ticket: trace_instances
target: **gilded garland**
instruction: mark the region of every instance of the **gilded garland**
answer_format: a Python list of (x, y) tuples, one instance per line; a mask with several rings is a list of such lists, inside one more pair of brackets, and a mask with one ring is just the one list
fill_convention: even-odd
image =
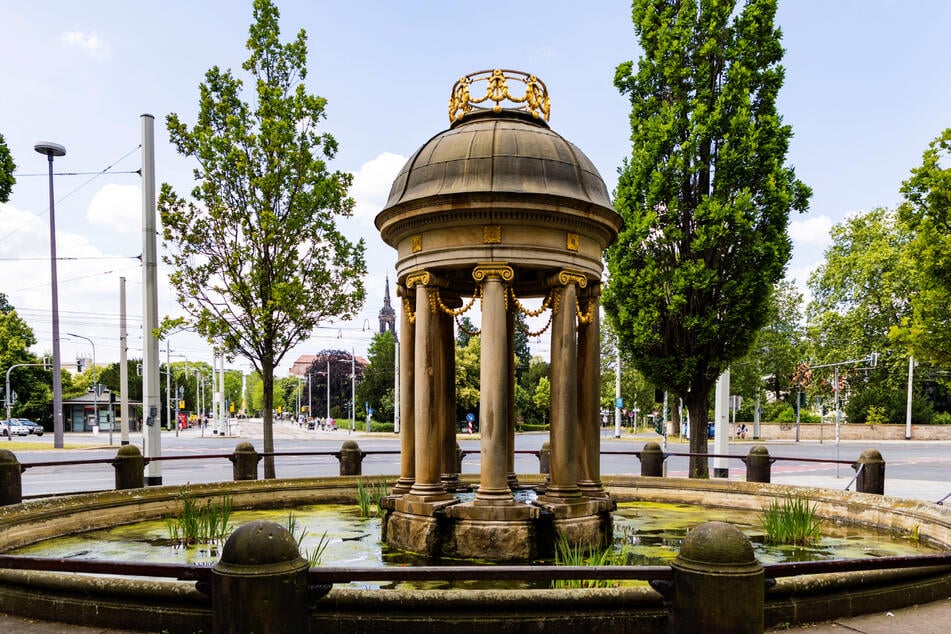
[[(487, 110), (491, 108), (478, 106), (488, 101), (494, 102), (491, 110), (499, 113), (502, 109), (501, 103), (506, 100), (518, 105), (512, 109), (530, 112), (536, 119), (540, 117), (547, 121), (550, 116), (550, 103), (547, 88), (543, 82), (533, 75), (519, 71), (496, 69), (480, 71), (464, 76), (453, 85), (449, 105), (449, 117), (451, 122), (459, 120), (475, 110)], [(509, 80), (525, 85), (525, 92), (521, 96), (512, 94), (508, 85)], [(481, 96), (473, 96), (473, 87), (478, 82), (486, 82), (485, 94)]]

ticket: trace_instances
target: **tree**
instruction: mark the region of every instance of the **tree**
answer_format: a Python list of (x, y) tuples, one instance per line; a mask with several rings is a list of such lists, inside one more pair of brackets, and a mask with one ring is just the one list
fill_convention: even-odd
[[(889, 339), (889, 334), (911, 315), (908, 297), (915, 296), (918, 284), (917, 258), (912, 259), (909, 250), (910, 236), (900, 223), (895, 212), (881, 208), (851, 216), (831, 230), (832, 244), (825, 253), (825, 260), (810, 276), (808, 284), (814, 298), (807, 308), (809, 355), (814, 364), (865, 358), (870, 352), (879, 352), (881, 359), (876, 368), (864, 374), (860, 383), (886, 386), (891, 390), (904, 389), (907, 375), (907, 353), (904, 347)], [(859, 385), (853, 380), (849, 383), (853, 391)], [(833, 374), (828, 370), (827, 380)]]
[(541, 377), (537, 384), (532, 398), (535, 405), (543, 414), (543, 422), (547, 422), (547, 414), (550, 410), (551, 390), (550, 381), (548, 377)]
[[(750, 0), (738, 8), (735, 0), (634, 0), (633, 21), (643, 52), (636, 71), (630, 61), (618, 66), (614, 84), (631, 99), (632, 155), (622, 166), (614, 205), (626, 222), (618, 240), (606, 253), (610, 277), (604, 293), (605, 308), (633, 361), (651, 382), (683, 398), (694, 430), (706, 428), (710, 392), (720, 373), (749, 350), (758, 329), (766, 323), (772, 286), (781, 279), (792, 248), (786, 231), (790, 209), (805, 211), (811, 192), (784, 163), (792, 128), (783, 124), (774, 104), (784, 76), (779, 30), (774, 25), (776, 0)], [(708, 461), (703, 455), (690, 457), (689, 476), (708, 478)], [(690, 449), (696, 454), (707, 452), (704, 434), (692, 434)]]
[[(363, 381), (364, 371), (362, 363), (354, 363), (350, 353), (340, 350), (324, 350), (317, 354), (314, 360), (307, 370), (311, 383), (309, 392), (306, 383), (302, 385), (302, 393), (301, 404), (310, 406), (311, 415), (323, 416), (328, 410), (327, 375), (329, 365), (330, 379), (330, 387), (329, 391), (330, 405), (329, 411), (331, 417), (338, 418), (351, 414), (349, 407), (354, 380), (358, 385)], [(351, 378), (351, 368), (356, 372), (355, 378)]]
[(481, 337), (477, 335), (466, 335), (466, 345), (461, 345), (457, 342), (455, 349), (456, 421), (463, 420), (467, 413), (474, 413), (478, 420), (480, 399)]
[[(10, 395), (3, 394), (3, 406), (10, 396), (14, 415), (26, 416), (38, 422), (52, 422), (51, 393), (51, 372), (40, 365), (29, 365), (14, 369), (10, 374)], [(30, 352), (29, 348), (36, 344), (36, 338), (31, 328), (6, 301), (4, 296), (0, 304), (9, 308), (0, 311), (0, 378), (0, 388), (5, 389), (6, 374), (10, 367), (17, 364), (41, 364), (43, 361)], [(6, 413), (5, 408), (1, 415), (5, 417)], [(16, 400), (11, 399), (16, 395)]]
[(13, 175), (16, 167), (15, 163), (5, 141), (4, 136), (0, 133), (0, 202), (8, 202), (12, 188), (16, 181)]
[(917, 293), (911, 294), (911, 314), (896, 332), (906, 341), (914, 355), (944, 366), (951, 365), (951, 312), (947, 309), (951, 302), (951, 161), (951, 127), (932, 141), (923, 156), (921, 165), (913, 169), (911, 177), (902, 184), (901, 191), (905, 199), (899, 210), (900, 216), (914, 234), (911, 247), (920, 283)]
[[(163, 259), (174, 268), (170, 279), (186, 317), (180, 320), (226, 352), (248, 359), (263, 378), (264, 452), (273, 452), (272, 410), (274, 370), (290, 349), (308, 337), (317, 325), (327, 319), (351, 319), (366, 296), (361, 276), (366, 275), (363, 240), (353, 244), (338, 231), (337, 219), (352, 215), (353, 200), (346, 195), (353, 176), (328, 170), (326, 162), (335, 156), (338, 144), (330, 134), (317, 129), (325, 114), (326, 99), (308, 94), (302, 81), (306, 78), (306, 35), (302, 29), (292, 43), (280, 44), (277, 8), (268, 0), (255, 0), (247, 48), (251, 54), (243, 66), (254, 82), (253, 104), (241, 100), (243, 83), (229, 72), (212, 67), (201, 84), (198, 122), (190, 129), (173, 112), (166, 120), (171, 139), (179, 153), (192, 157), (200, 164), (194, 175), (198, 182), (188, 203), (164, 183), (159, 200), (165, 244), (170, 254)], [(265, 457), (265, 478), (275, 478), (273, 457)], [(175, 321), (166, 321), (163, 328), (171, 328)]]
[(394, 409), (393, 392), (395, 381), (395, 367), (396, 341), (391, 331), (373, 335), (368, 351), (369, 364), (363, 374), (363, 379), (357, 388), (357, 397), (359, 403), (369, 403), (374, 410), (375, 417), (379, 420), (393, 420)]

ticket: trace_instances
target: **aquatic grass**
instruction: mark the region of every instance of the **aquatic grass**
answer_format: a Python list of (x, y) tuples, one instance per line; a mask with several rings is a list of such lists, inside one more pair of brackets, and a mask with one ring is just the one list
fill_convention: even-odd
[[(625, 565), (629, 558), (629, 548), (627, 544), (619, 551), (611, 547), (603, 549), (594, 549), (582, 544), (571, 544), (563, 534), (559, 534), (556, 540), (555, 549), (555, 565), (566, 566), (612, 566)], [(574, 579), (570, 580), (552, 580), (552, 588), (599, 588), (616, 587), (619, 582), (610, 580)]]
[(805, 545), (816, 543), (820, 538), (820, 523), (816, 513), (816, 504), (810, 505), (806, 499), (792, 496), (788, 496), (782, 501), (772, 500), (761, 516), (761, 525), (765, 534), (765, 543), (770, 544), (782, 544)]
[(225, 539), (230, 531), (230, 518), (232, 511), (232, 497), (224, 496), (217, 500), (211, 499), (202, 504), (190, 492), (186, 486), (179, 490), (179, 498), (181, 505), (179, 512), (175, 515), (165, 517), (166, 528), (171, 541), (184, 545), (220, 542)]
[(379, 513), (381, 499), (387, 495), (387, 484), (385, 480), (380, 483), (364, 486), (363, 481), (358, 479), (357, 484), (357, 500), (361, 518), (368, 518)]
[(285, 526), (290, 534), (295, 538), (298, 550), (311, 567), (319, 566), (323, 554), (330, 542), (327, 536), (327, 531), (325, 530), (319, 539), (317, 545), (311, 549), (303, 549), (303, 544), (304, 540), (309, 533), (306, 528), (298, 527), (297, 518), (293, 511), (289, 511)]

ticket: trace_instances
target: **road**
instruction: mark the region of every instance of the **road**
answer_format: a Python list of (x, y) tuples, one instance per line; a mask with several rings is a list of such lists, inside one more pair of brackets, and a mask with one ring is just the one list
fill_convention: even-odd
[[(766, 442), (771, 457), (786, 457), (854, 461), (865, 449), (876, 448), (886, 460), (886, 494), (936, 501), (951, 491), (951, 441), (913, 441), (841, 442), (837, 449), (835, 442)], [(114, 488), (114, 473), (110, 465), (31, 466), (22, 475), (24, 497)], [(275, 452), (334, 452), (347, 439), (355, 440), (363, 451), (399, 451), (399, 440), (396, 435), (307, 431), (287, 422), (274, 424)], [(250, 441), (259, 452), (263, 450), (263, 435), (261, 421), (243, 421), (236, 436), (218, 436), (207, 430), (193, 429), (162, 433), (162, 456), (195, 456), (207, 454), (230, 454), (239, 442)], [(114, 434), (112, 447), (107, 434), (65, 434), (67, 449), (53, 450), (51, 436), (26, 438), (32, 449), (14, 452), (24, 466), (40, 462), (115, 458), (120, 434)], [(772, 481), (844, 489), (855, 474), (850, 466), (779, 460), (772, 466)], [(232, 479), (232, 464), (224, 458), (161, 461), (163, 484), (174, 485)], [(278, 477), (332, 476), (338, 473), (338, 461), (332, 456), (280, 456), (275, 459)], [(664, 442), (653, 431), (616, 439), (607, 428), (601, 438), (601, 451), (640, 451), (646, 442)], [(635, 455), (604, 454), (601, 465), (602, 474), (639, 474), (641, 465)], [(364, 475), (393, 475), (399, 473), (399, 454), (370, 455), (363, 460)], [(537, 451), (548, 438), (546, 433), (517, 434), (516, 450)], [(688, 457), (670, 454), (666, 463), (668, 477), (687, 477)], [(539, 465), (534, 455), (516, 455), (516, 472), (536, 473)], [(729, 444), (729, 455), (745, 456), (758, 441), (746, 440)], [(729, 460), (729, 478), (745, 479), (745, 467), (738, 458)], [(688, 453), (688, 444), (671, 438), (664, 449), (668, 454)], [(467, 455), (463, 462), (463, 473), (479, 473), (479, 455)], [(479, 440), (459, 436), (459, 445), (465, 451), (479, 451)], [(132, 434), (129, 442), (142, 448), (141, 434)]]

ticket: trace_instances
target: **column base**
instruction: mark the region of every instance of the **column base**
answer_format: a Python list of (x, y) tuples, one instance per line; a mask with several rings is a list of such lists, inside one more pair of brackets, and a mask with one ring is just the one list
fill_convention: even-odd
[(410, 492), (414, 484), (414, 480), (411, 478), (404, 478), (400, 477), (397, 481), (392, 490), (391, 495), (403, 495)]

